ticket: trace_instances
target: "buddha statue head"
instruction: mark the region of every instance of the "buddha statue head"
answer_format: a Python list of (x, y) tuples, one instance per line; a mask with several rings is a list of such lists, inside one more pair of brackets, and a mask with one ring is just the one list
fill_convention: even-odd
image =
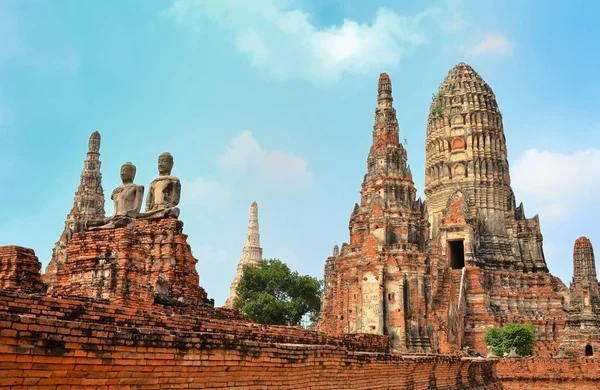
[(136, 173), (136, 168), (134, 164), (130, 162), (125, 162), (121, 167), (120, 171), (120, 175), (121, 179), (124, 184), (128, 184), (133, 183)]
[(164, 152), (159, 156), (158, 161), (158, 168), (160, 176), (167, 176), (171, 174), (171, 171), (173, 167), (174, 162), (173, 161), (173, 156), (168, 152)]

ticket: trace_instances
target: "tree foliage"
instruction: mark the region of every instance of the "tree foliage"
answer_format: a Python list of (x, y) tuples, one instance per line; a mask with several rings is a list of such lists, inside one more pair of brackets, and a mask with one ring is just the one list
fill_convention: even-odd
[(484, 341), (487, 345), (492, 346), (495, 354), (501, 356), (509, 352), (511, 348), (515, 348), (517, 353), (522, 356), (532, 355), (534, 346), (536, 341), (535, 328), (533, 324), (524, 324), (510, 323), (501, 328), (491, 328), (487, 330), (484, 337)]
[(303, 317), (308, 316), (311, 322), (315, 322), (319, 315), (321, 303), (322, 283), (316, 278), (306, 275), (299, 275), (297, 271), (292, 272), (286, 264), (276, 259), (262, 259), (257, 266), (248, 265), (244, 266), (242, 278), (236, 290), (237, 298), (234, 302), (234, 308), (242, 311), (253, 321), (265, 324), (276, 325), (300, 325)]

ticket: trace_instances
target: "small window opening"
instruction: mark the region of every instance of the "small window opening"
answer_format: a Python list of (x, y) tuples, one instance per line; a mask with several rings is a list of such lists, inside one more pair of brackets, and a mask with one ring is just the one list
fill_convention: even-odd
[(458, 240), (454, 241), (448, 241), (449, 255), (450, 265), (452, 269), (461, 269), (465, 266), (464, 253), (464, 245), (463, 240)]
[(585, 346), (585, 356), (593, 356), (593, 347), (589, 344)]

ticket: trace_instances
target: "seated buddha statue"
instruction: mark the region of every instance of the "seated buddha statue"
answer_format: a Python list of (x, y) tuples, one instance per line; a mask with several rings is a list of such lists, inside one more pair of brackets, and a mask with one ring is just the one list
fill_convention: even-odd
[(139, 215), (143, 198), (144, 186), (133, 183), (136, 173), (136, 166), (130, 162), (127, 162), (121, 166), (120, 173), (122, 184), (113, 190), (111, 197), (114, 204), (114, 212), (112, 217), (94, 221), (88, 221), (87, 226), (88, 230), (96, 230), (123, 227), (132, 228), (135, 224), (135, 218)]
[(158, 161), (158, 165), (159, 177), (155, 179), (151, 182), (146, 201), (146, 208), (145, 212), (138, 215), (137, 218), (142, 219), (178, 218), (180, 211), (176, 206), (179, 205), (181, 188), (180, 180), (177, 177), (170, 175), (174, 164), (172, 155), (167, 152), (160, 154)]

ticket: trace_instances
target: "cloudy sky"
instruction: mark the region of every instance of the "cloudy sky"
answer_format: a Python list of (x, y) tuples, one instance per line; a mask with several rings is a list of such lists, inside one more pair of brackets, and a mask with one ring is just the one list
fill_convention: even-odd
[(599, 170), (600, 162), (600, 85), (597, 14), (600, 6), (590, 1), (551, 2), (541, 1), (438, 0), (402, 2), (394, 0), (210, 0), (61, 2), (1, 0), (0, 5), (0, 200), (0, 245), (15, 244), (34, 248), (45, 268), (77, 188), (90, 133), (97, 129), (102, 135), (101, 157), (106, 195), (119, 184), (119, 166), (127, 160), (138, 165), (136, 182), (146, 185), (155, 177), (157, 155), (168, 150), (176, 158), (173, 173), (183, 180), (181, 218), (198, 262), (201, 283), (219, 305), (225, 300), (244, 243), (250, 202), (259, 202), (261, 241), (265, 257), (278, 257), (300, 272), (322, 277), (324, 262), (334, 246), (348, 240), (348, 219), (359, 194), (371, 138), (378, 74), (385, 71), (391, 76), (401, 131), (418, 191), (422, 195), (426, 120), (431, 97), (451, 67), (465, 60), (492, 86), (503, 114), (513, 186), (518, 201), (524, 201), (527, 216), (540, 215), (547, 261), (552, 272), (568, 283), (572, 274), (572, 244), (582, 234), (600, 246)]

